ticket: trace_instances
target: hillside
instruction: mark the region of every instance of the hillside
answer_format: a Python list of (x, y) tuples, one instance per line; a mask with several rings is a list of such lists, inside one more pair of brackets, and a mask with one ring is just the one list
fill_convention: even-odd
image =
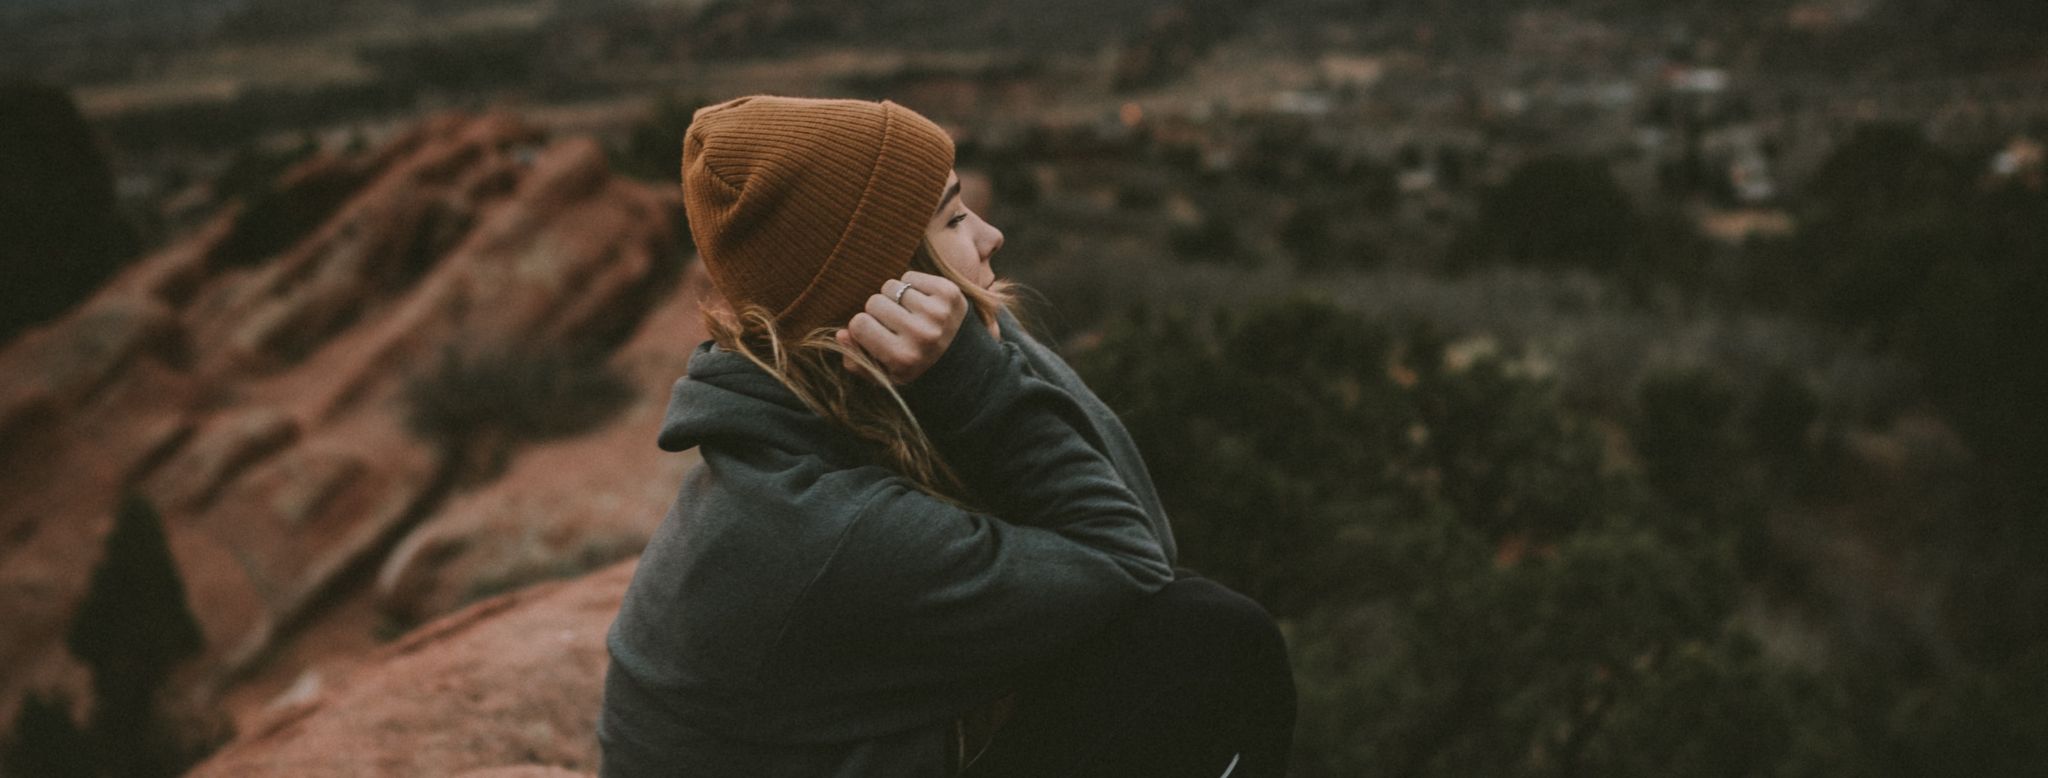
[(31, 690), (88, 699), (89, 677), (62, 642), (123, 494), (135, 493), (157, 507), (206, 650), (177, 677), (172, 695), (186, 711), (227, 713), (242, 727), (293, 681), (341, 671), (382, 640), (481, 597), (540, 579), (574, 574), (637, 553), (687, 458), (659, 454), (652, 444), (668, 385), (701, 335), (695, 302), (707, 287), (684, 269), (677, 193), (613, 176), (598, 145), (584, 138), (549, 138), (508, 115), (434, 117), (373, 150), (317, 153), (191, 234), (135, 262), (77, 309), (6, 344), (0, 360), (0, 568), (0, 708), (10, 719)]
[(325, 689), (309, 691), (272, 711), (229, 746), (188, 773), (195, 778), (247, 775), (346, 776), (373, 773), (507, 778), (587, 775), (597, 768), (594, 710), (598, 710), (606, 655), (602, 639), (635, 566), (624, 561), (576, 580), (540, 585), (478, 603), (418, 629), (367, 658), (359, 670)]

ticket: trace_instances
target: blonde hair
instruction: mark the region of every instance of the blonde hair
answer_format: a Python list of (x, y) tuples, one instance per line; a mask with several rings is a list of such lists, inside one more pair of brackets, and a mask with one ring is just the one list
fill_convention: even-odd
[[(717, 346), (741, 355), (790, 390), (805, 406), (829, 422), (859, 438), (878, 444), (883, 463), (915, 483), (922, 491), (957, 504), (966, 504), (967, 489), (943, 460), (883, 368), (861, 349), (842, 346), (833, 336), (838, 327), (819, 327), (803, 333), (783, 333), (772, 311), (756, 304), (742, 304), (736, 309), (727, 305), (706, 305), (704, 311), (706, 329)], [(956, 284), (972, 303), (981, 320), (960, 325), (995, 327), (999, 311), (1015, 305), (1015, 285), (1001, 279), (985, 289), (969, 281), (939, 258), (927, 239), (921, 239), (912, 257), (911, 269), (942, 276)], [(849, 360), (865, 377), (857, 377), (843, 367)]]

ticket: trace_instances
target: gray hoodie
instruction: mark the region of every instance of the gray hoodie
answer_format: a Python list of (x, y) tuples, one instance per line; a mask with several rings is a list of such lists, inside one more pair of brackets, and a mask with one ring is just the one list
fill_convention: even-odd
[(604, 776), (944, 776), (954, 717), (993, 700), (1032, 662), (1053, 656), (1171, 579), (1172, 535), (1134, 446), (1119, 423), (1056, 356), (1027, 337), (1006, 314), (1000, 343), (969, 319), (940, 361), (902, 392), (933, 442), (990, 513), (973, 512), (926, 495), (877, 461), (873, 447), (829, 425), (742, 357), (703, 344), (674, 388), (658, 445), (669, 452), (699, 447), (703, 456), (646, 549), (606, 641), (611, 655), (598, 730)]

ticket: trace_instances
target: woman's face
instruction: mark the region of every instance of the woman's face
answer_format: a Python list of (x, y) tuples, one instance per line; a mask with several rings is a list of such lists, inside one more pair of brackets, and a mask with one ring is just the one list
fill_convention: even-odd
[(950, 173), (939, 207), (927, 225), (926, 235), (937, 259), (974, 284), (986, 288), (996, 280), (989, 258), (1003, 245), (1003, 233), (966, 207), (960, 196), (960, 181), (957, 171)]

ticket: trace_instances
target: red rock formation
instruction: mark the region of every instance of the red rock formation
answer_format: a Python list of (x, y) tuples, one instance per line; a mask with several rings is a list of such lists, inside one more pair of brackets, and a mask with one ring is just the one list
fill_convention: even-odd
[(711, 294), (708, 278), (693, 267), (681, 290), (648, 316), (640, 331), (614, 354), (613, 364), (641, 394), (613, 423), (580, 437), (529, 448), (510, 464), (503, 476), (484, 488), (455, 496), (386, 556), (374, 586), (380, 607), (403, 622), (447, 612), (473, 598), (521, 582), (578, 571), (598, 562), (636, 554), (671, 501), (685, 469), (695, 461), (695, 451), (677, 455), (660, 451), (654, 443), (667, 402), (667, 387), (684, 372), (689, 349), (705, 338), (697, 301)]
[[(296, 642), (302, 634), (339, 647), (372, 643), (372, 619), (321, 628), (323, 613), (360, 613), (370, 575), (380, 572), (379, 602), (403, 620), (428, 619), (484, 593), (635, 554), (666, 508), (684, 460), (653, 447), (667, 388), (702, 335), (696, 303), (705, 286), (694, 274), (678, 287), (681, 207), (676, 191), (611, 176), (600, 146), (586, 138), (548, 139), (509, 115), (435, 117), (369, 154), (317, 156), (289, 171), (274, 190), (130, 267), (79, 309), (0, 348), (0, 625), (0, 727), (26, 690), (59, 686), (85, 697), (85, 673), (64, 651), (61, 636), (87, 580), (121, 492), (136, 489), (157, 505), (209, 649), (183, 677), (185, 704), (206, 708), (257, 678), (274, 687), (315, 664), (328, 673), (356, 659)], [(445, 450), (406, 428), (404, 388), (443, 349), (550, 343), (600, 344), (637, 397), (595, 430), (517, 449), (503, 476), (487, 484), (455, 484)]]
[(595, 726), (606, 659), (603, 637), (633, 572), (634, 562), (623, 562), (578, 579), (541, 584), (478, 603), (433, 622), (384, 647), (336, 684), (304, 693), (266, 713), (230, 745), (187, 773), (195, 778), (222, 776), (293, 776), (301, 778), (367, 775), (472, 776), (476, 778), (563, 778), (592, 773), (598, 768)]

